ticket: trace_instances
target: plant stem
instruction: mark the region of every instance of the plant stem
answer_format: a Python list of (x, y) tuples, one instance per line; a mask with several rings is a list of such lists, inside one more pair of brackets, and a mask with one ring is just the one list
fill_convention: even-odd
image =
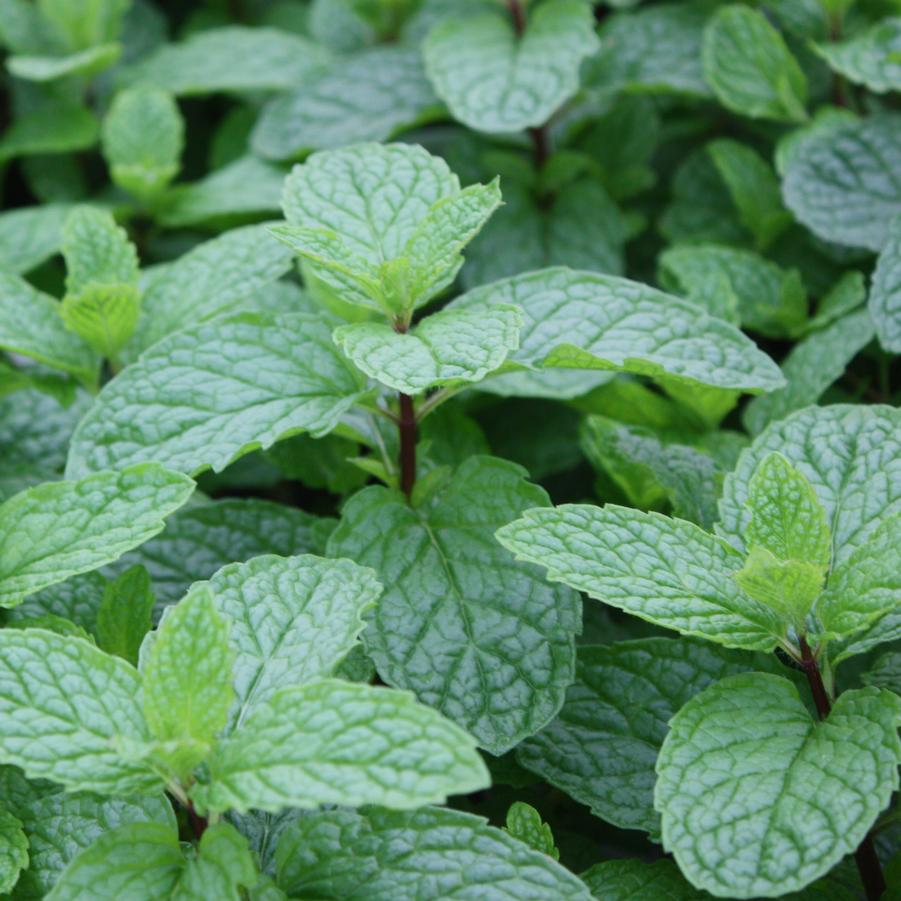
[(517, 36), (521, 36), (525, 30), (526, 24), (526, 17), (525, 10), (522, 4), (521, 0), (508, 0), (507, 4), (513, 19), (514, 28)]
[(398, 422), (400, 443), (399, 460), (401, 491), (410, 498), (416, 479), (416, 451), (417, 429), (416, 417), (412, 398), (405, 394), (399, 394), (399, 407), (400, 413)]
[(202, 837), (208, 825), (208, 821), (206, 817), (201, 817), (195, 810), (192, 804), (189, 802), (186, 809), (188, 818), (196, 839), (199, 841)]
[[(887, 888), (880, 862), (876, 853), (872, 835), (868, 833), (855, 852), (855, 861), (868, 901), (878, 901)], [(801, 653), (801, 664), (807, 677), (816, 708), (820, 719), (825, 719), (831, 711), (831, 704), (817, 660), (807, 642), (805, 636), (800, 636), (799, 645)]]

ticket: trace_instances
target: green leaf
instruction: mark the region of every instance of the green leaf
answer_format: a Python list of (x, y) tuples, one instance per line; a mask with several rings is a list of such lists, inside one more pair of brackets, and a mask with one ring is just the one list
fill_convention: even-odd
[(20, 874), (29, 864), (29, 843), (20, 820), (4, 807), (0, 807), (0, 892), (7, 893), (13, 890), (19, 878)]
[[(787, 337), (806, 321), (807, 302), (803, 284), (796, 270), (786, 271), (753, 251), (713, 244), (679, 245), (667, 249), (658, 257), (662, 284), (669, 290), (684, 294), (704, 306), (713, 314), (770, 337)], [(725, 314), (734, 308), (737, 315), (734, 320)]]
[(162, 794), (123, 799), (102, 797), (84, 792), (71, 793), (54, 788), (44, 791), (16, 805), (17, 815), (22, 819), (29, 842), (30, 867), (21, 875), (14, 897), (23, 899), (42, 898), (48, 895), (65, 867), (78, 855), (111, 830), (132, 823), (149, 823), (165, 824), (174, 833), (175, 818), (170, 804)]
[(758, 393), (782, 386), (776, 365), (730, 324), (709, 316), (695, 304), (621, 277), (553, 268), (520, 275), (473, 290), (454, 301), (450, 309), (486, 310), (498, 304), (510, 304), (521, 307), (524, 319), (519, 348), (509, 359), (531, 369), (548, 367), (624, 371), (653, 376), (669, 375), (685, 381)]
[(77, 2), (70, 0), (38, 0), (37, 4), (43, 16), (74, 50), (86, 48), (118, 38), (123, 18), (128, 7), (128, 0), (84, 0)]
[(497, 539), (519, 558), (548, 568), (547, 579), (564, 583), (595, 598), (655, 624), (732, 647), (756, 650), (773, 650), (785, 631), (772, 610), (741, 593), (731, 577), (743, 559), (724, 541), (685, 521), (612, 505), (601, 507), (570, 504), (555, 508), (533, 509), (497, 532)]
[(195, 473), (210, 467), (217, 472), (253, 449), (268, 447), (281, 438), (303, 430), (319, 436), (330, 431), (361, 396), (358, 378), (333, 345), (328, 323), (307, 314), (284, 315), (243, 314), (211, 321), (172, 335), (161, 341), (104, 387), (73, 436), (67, 471), (72, 475), (143, 460), (158, 460), (173, 469)]
[(581, 646), (578, 650), (577, 672), (560, 713), (545, 729), (524, 741), (516, 750), (517, 762), (577, 801), (590, 807), (593, 814), (624, 829), (642, 829), (656, 839), (659, 832), (659, 817), (653, 806), (656, 758), (672, 717), (694, 695), (725, 676), (754, 669), (757, 660), (696, 639), (656, 637), (607, 645)]
[(471, 738), (437, 712), (416, 702), (409, 693), (328, 679), (278, 691), (250, 715), (241, 729), (218, 743), (208, 762), (208, 780), (195, 785), (190, 796), (200, 809), (212, 811), (255, 809), (277, 811), (285, 807), (315, 808), (322, 804), (378, 804), (402, 810), (444, 800), (449, 793), (467, 793), (488, 786), (488, 775)]
[(489, 11), (464, 18), (450, 17), (434, 26), (423, 46), (426, 70), (438, 94), (447, 104), (454, 118), (473, 129), (493, 133), (517, 132), (529, 127), (539, 127), (579, 89), (579, 69), (581, 61), (598, 49), (590, 9), (578, 0), (557, 0), (552, 3), (544, 3), (532, 9), (524, 33), (518, 37), (511, 13), (505, 10)]
[(847, 40), (835, 43), (814, 45), (815, 52), (825, 60), (832, 70), (855, 84), (862, 84), (877, 93), (901, 90), (901, 18), (885, 18)]
[(89, 346), (79, 337), (66, 328), (60, 316), (60, 305), (54, 298), (37, 290), (20, 277), (0, 271), (0, 345), (3, 349), (28, 356), (55, 369), (69, 373), (90, 384), (96, 380), (99, 360)]
[(0, 141), (0, 163), (17, 157), (43, 154), (52, 155), (69, 153), (90, 148), (96, 142), (98, 133), (98, 121), (92, 112), (69, 101), (60, 100), (47, 102), (17, 117), (7, 129)]
[(591, 897), (582, 882), (547, 855), (528, 847), (502, 830), (489, 826), (483, 818), (450, 809), (427, 808), (409, 813), (371, 809), (363, 813), (339, 810), (315, 812), (292, 825), (281, 839), (277, 852), (277, 883), (290, 894), (336, 901), (395, 901), (399, 898), (414, 898), (418, 901), (441, 901), (449, 897), (478, 896), (480, 901), (590, 901)]
[(242, 901), (246, 896), (240, 889), (252, 889), (259, 877), (257, 866), (245, 839), (230, 823), (220, 822), (207, 828), (200, 839), (197, 856), (186, 861), (184, 872), (172, 897), (172, 901), (193, 901), (197, 899), (215, 898), (219, 901)]
[(598, 901), (710, 901), (709, 893), (695, 889), (686, 881), (673, 861), (664, 858), (650, 863), (635, 859), (617, 859), (596, 864), (580, 876)]
[(165, 517), (187, 501), (195, 487), (192, 480), (154, 464), (132, 466), (120, 472), (99, 472), (76, 481), (48, 482), (23, 491), (0, 506), (0, 606), (15, 606), (26, 596), (45, 587), (109, 563), (162, 530)]
[(168, 192), (158, 218), (159, 222), (169, 227), (177, 227), (208, 224), (225, 217), (261, 215), (279, 211), (284, 171), (251, 156), (243, 156), (195, 183), (176, 186)]
[(821, 330), (813, 332), (795, 345), (782, 362), (781, 368), (787, 384), (773, 393), (753, 398), (744, 410), (742, 420), (749, 432), (756, 435), (770, 423), (782, 419), (790, 413), (817, 402), (827, 388), (840, 378), (851, 361), (872, 339), (874, 334), (873, 321), (867, 311), (861, 310), (839, 318)]
[(538, 811), (529, 804), (517, 801), (513, 803), (507, 811), (505, 827), (507, 832), (517, 839), (533, 849), (549, 856), (555, 860), (559, 860), (559, 851), (555, 846), (553, 833), (550, 826), (542, 820)]
[[(694, 885), (722, 896), (773, 896), (800, 889), (829, 871), (841, 858), (855, 850), (898, 785), (897, 767), (901, 754), (897, 732), (901, 711), (901, 698), (873, 688), (842, 693), (825, 722), (815, 722), (790, 682), (780, 677), (757, 673), (728, 677), (689, 701), (673, 720), (658, 759), (655, 802), (662, 815), (664, 847), (673, 853), (681, 870)], [(742, 766), (734, 766), (739, 754)]]
[(217, 610), (210, 589), (200, 586), (194, 588), (180, 603), (166, 610), (142, 665), (144, 717), (154, 738), (163, 746), (172, 745), (173, 751), (157, 751), (179, 778), (185, 778), (195, 766), (205, 758), (217, 735), (225, 727), (234, 695), (232, 687), (232, 664), (235, 656), (229, 645), (229, 623)]
[(118, 60), (122, 50), (121, 44), (115, 43), (106, 43), (87, 48), (79, 52), (63, 56), (21, 55), (10, 56), (7, 60), (7, 69), (16, 77), (35, 82), (49, 82), (70, 76), (90, 77), (108, 68)]
[(274, 28), (231, 26), (200, 31), (181, 43), (165, 45), (123, 74), (127, 82), (151, 85), (179, 96), (205, 95), (211, 93), (292, 90), (302, 83), (330, 58), (328, 52), (307, 39)]
[(417, 48), (397, 46), (375, 46), (344, 57), (291, 87), (292, 93), (275, 97), (264, 108), (251, 134), (251, 146), (254, 152), (268, 159), (292, 159), (314, 150), (340, 147), (363, 141), (386, 141), (412, 126), (423, 124), (441, 115), (442, 106), (426, 77), (421, 55)]
[[(249, 305), (250, 297), (264, 287), (271, 285), (291, 268), (291, 253), (273, 239), (263, 225), (252, 225), (231, 230), (199, 245), (174, 262), (154, 269), (144, 288), (141, 317), (137, 333), (126, 349), (127, 362), (132, 362), (141, 352), (168, 335), (200, 323), (228, 311), (240, 312)], [(190, 293), (185, 291), (185, 285), (191, 285)]]
[(19, 275), (29, 272), (51, 257), (59, 250), (62, 234), (62, 226), (71, 208), (68, 204), (52, 203), (9, 210), (0, 214), (0, 269), (10, 274)]
[(121, 740), (144, 741), (148, 736), (139, 701), (140, 679), (135, 669), (120, 659), (106, 654), (85, 640), (37, 629), (5, 629), (0, 632), (0, 711), (5, 726), (0, 739), (0, 761), (20, 766), (29, 778), (48, 778), (71, 789), (123, 796), (159, 791), (163, 787), (158, 777), (144, 765), (124, 759), (115, 746)]
[(901, 511), (901, 410), (875, 404), (866, 406), (840, 405), (806, 408), (768, 427), (740, 456), (735, 469), (725, 480), (717, 532), (739, 549), (744, 549), (743, 533), (750, 519), (750, 512), (746, 506), (750, 481), (759, 463), (771, 452), (779, 452), (808, 480), (825, 512), (833, 537), (833, 566), (838, 566), (859, 546), (865, 543), (883, 520)]
[(341, 326), (334, 333), (335, 342), (357, 367), (382, 384), (408, 395), (417, 395), (437, 386), (458, 382), (477, 382), (501, 365), (509, 352), (517, 347), (522, 317), (517, 307), (498, 305), (486, 311), (451, 310), (438, 312), (427, 317), (408, 333), (398, 333), (387, 324), (357, 323)]
[(184, 145), (184, 122), (176, 104), (171, 95), (158, 87), (141, 86), (117, 92), (102, 125), (102, 149), (114, 183), (142, 199), (150, 199), (159, 194), (179, 171), (180, 159)]
[(142, 565), (134, 565), (106, 585), (100, 605), (97, 611), (96, 632), (98, 644), (107, 653), (118, 656), (136, 666), (142, 641), (152, 627), (152, 616), (155, 600), (148, 571)]
[(754, 118), (767, 118), (779, 121), (797, 122), (806, 120), (807, 81), (804, 74), (782, 37), (761, 12), (734, 4), (718, 10), (705, 28), (702, 55), (705, 78), (722, 104), (731, 111)]
[(60, 305), (59, 312), (67, 328), (77, 334), (98, 354), (112, 360), (117, 359), (119, 352), (133, 333), (138, 322), (140, 306), (140, 293), (137, 285), (93, 283), (77, 295), (67, 295)]
[(897, 560), (901, 551), (901, 514), (885, 518), (864, 544), (860, 546), (830, 574), (827, 588), (817, 605), (817, 612), (825, 631), (844, 638), (869, 626), (880, 627), (875, 621), (895, 612), (901, 602), (901, 577), (898, 572)]
[(494, 539), (494, 531), (529, 507), (548, 503), (545, 491), (525, 481), (524, 469), (496, 458), (476, 456), (470, 458), (414, 507), (398, 492), (373, 486), (350, 498), (328, 546), (328, 554), (348, 557), (375, 569), (385, 589), (365, 635), (366, 646), (385, 682), (415, 691), (418, 697), (465, 727), (490, 752), (500, 754), (547, 723), (559, 708), (574, 665), (573, 634), (578, 630), (580, 603), (574, 592), (545, 584), (534, 568), (514, 563)]
[(282, 557), (267, 555), (221, 568), (206, 584), (218, 612), (230, 622), (229, 642), (236, 656), (232, 668), (236, 700), (229, 717), (230, 730), (239, 729), (245, 720), (281, 688), (305, 683), (330, 675), (355, 645), (364, 626), (362, 614), (374, 607), (382, 589), (373, 572), (348, 560), (329, 560), (309, 555)]
[(890, 224), (886, 241), (879, 255), (873, 275), (868, 304), (868, 309), (880, 343), (885, 350), (891, 353), (901, 353), (901, 216), (897, 216)]
[(93, 632), (96, 622), (97, 609), (104, 592), (106, 581), (98, 571), (92, 571), (73, 577), (62, 583), (58, 583), (30, 596), (19, 606), (6, 612), (11, 625), (22, 622), (27, 623), (43, 617), (57, 617), (72, 622), (87, 635)]
[(861, 680), (866, 684), (889, 690), (901, 695), (901, 652), (894, 652), (887, 652), (878, 657), (869, 670), (861, 675)]
[(194, 581), (209, 578), (221, 568), (234, 561), (244, 561), (261, 554), (276, 554), (287, 556), (298, 553), (324, 553), (326, 539), (336, 521), (317, 517), (299, 509), (255, 498), (225, 498), (212, 502), (180, 509), (168, 519), (164, 531), (121, 559), (118, 566), (128, 566), (139, 562), (149, 570), (157, 597), (162, 604), (178, 601)]
[(811, 135), (798, 149), (788, 165), (783, 183), (783, 198), (795, 217), (822, 239), (878, 252), (885, 243), (891, 221), (901, 212), (901, 185), (897, 184), (895, 175), (901, 163), (901, 117), (883, 114)]
[(174, 893), (185, 864), (176, 830), (158, 823), (133, 823), (113, 830), (101, 836), (66, 867), (53, 889), (46, 897), (47, 901), (146, 901), (150, 898), (178, 898)]
[(761, 547), (780, 559), (808, 562), (825, 571), (829, 567), (832, 553), (830, 528), (825, 512), (808, 480), (781, 453), (773, 452), (764, 457), (755, 470), (748, 485), (748, 496), (745, 504), (751, 515), (744, 532), (745, 543), (750, 547)]
[(794, 626), (797, 631), (803, 632), (807, 615), (823, 589), (824, 581), (824, 568), (809, 562), (793, 559), (783, 560), (766, 548), (756, 545), (752, 545), (742, 568), (734, 574), (735, 580), (745, 594), (773, 609), (788, 624)]

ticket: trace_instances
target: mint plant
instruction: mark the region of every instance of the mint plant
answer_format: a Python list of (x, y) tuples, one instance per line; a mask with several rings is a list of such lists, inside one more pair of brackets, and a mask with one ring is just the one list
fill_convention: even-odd
[(901, 424), (896, 353), (901, 342), (898, 22), (893, 3), (870, 0), (728, 3), (699, 0), (270, 0), (173, 4), (157, 0), (0, 0), (3, 208), (0, 212), (0, 894), (15, 901), (188, 901), (561, 901), (788, 897), (797, 901), (886, 901), (901, 892), (898, 792), (901, 757)]

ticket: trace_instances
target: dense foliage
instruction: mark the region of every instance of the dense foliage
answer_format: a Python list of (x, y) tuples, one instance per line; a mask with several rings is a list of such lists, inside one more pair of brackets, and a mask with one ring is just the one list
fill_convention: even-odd
[(901, 751), (901, 425), (896, 357), (901, 333), (901, 0), (609, 0), (208, 0), (0, 0), (4, 72), (0, 246), (0, 894), (15, 900), (100, 901), (641, 901), (776, 897), (828, 901), (901, 897), (901, 813), (894, 805)]

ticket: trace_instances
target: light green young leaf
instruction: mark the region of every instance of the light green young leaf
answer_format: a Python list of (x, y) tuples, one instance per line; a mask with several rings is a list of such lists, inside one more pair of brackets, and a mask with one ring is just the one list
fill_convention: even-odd
[(106, 798), (84, 792), (70, 793), (53, 786), (48, 792), (44, 791), (16, 805), (17, 815), (22, 819), (29, 842), (30, 867), (21, 875), (14, 897), (25, 899), (43, 898), (49, 894), (65, 867), (78, 855), (109, 831), (131, 823), (162, 823), (174, 832), (176, 824), (172, 808), (163, 794), (143, 795), (132, 798)]
[(473, 129), (493, 133), (517, 132), (529, 127), (539, 127), (579, 89), (579, 70), (582, 60), (598, 49), (590, 8), (578, 0), (556, 0), (531, 8), (524, 34), (517, 35), (511, 13), (503, 9), (462, 17), (450, 17), (438, 23), (429, 34), (423, 46), (426, 70), (438, 94), (447, 104), (454, 118)]
[(674, 862), (666, 858), (651, 863), (636, 859), (615, 859), (596, 864), (580, 876), (589, 888), (597, 901), (709, 901), (710, 895), (691, 886), (682, 875)]
[(13, 891), (21, 873), (29, 864), (29, 844), (28, 839), (24, 831), (22, 822), (5, 807), (0, 807), (0, 892), (7, 893)]
[(507, 832), (517, 839), (533, 849), (549, 856), (555, 860), (559, 860), (559, 851), (555, 845), (553, 833), (550, 826), (541, 820), (541, 816), (537, 810), (529, 804), (517, 801), (510, 806), (507, 812), (505, 826)]
[(533, 567), (514, 563), (494, 539), (494, 530), (530, 507), (548, 503), (545, 491), (525, 481), (525, 471), (511, 462), (489, 457), (472, 456), (418, 505), (412, 507), (400, 493), (373, 485), (353, 496), (344, 508), (342, 520), (328, 543), (329, 556), (346, 556), (376, 570), (385, 590), (365, 634), (366, 647), (386, 683), (414, 690), (418, 697), (465, 727), (491, 752), (499, 755), (546, 724), (558, 710), (574, 667), (573, 636), (580, 626), (580, 602), (572, 591), (547, 584)]
[[(723, 897), (775, 896), (800, 889), (824, 874), (858, 846), (898, 785), (900, 698), (874, 688), (841, 693), (826, 721), (815, 722), (790, 681), (777, 676), (755, 673), (728, 677), (689, 701), (673, 720), (658, 759), (655, 802), (662, 815), (664, 848), (673, 853), (682, 872), (696, 886)], [(736, 755), (740, 755), (741, 767), (735, 768)]]
[(108, 68), (118, 60), (123, 47), (117, 43), (106, 43), (90, 47), (78, 52), (63, 56), (23, 55), (10, 56), (7, 60), (7, 68), (11, 74), (19, 78), (40, 83), (53, 81), (70, 76), (90, 77)]
[(253, 809), (277, 811), (285, 807), (315, 808), (322, 804), (362, 805), (373, 804), (402, 809), (443, 802), (450, 793), (468, 793), (489, 785), (488, 774), (471, 737), (432, 709), (416, 702), (410, 693), (327, 679), (281, 690), (262, 703), (233, 735), (219, 742), (208, 762), (208, 778), (192, 788), (191, 797), (200, 810), (216, 811)]
[(901, 514), (885, 518), (864, 544), (860, 546), (830, 574), (827, 589), (817, 605), (817, 613), (825, 631), (839, 637), (846, 637), (872, 625), (871, 635), (878, 634), (879, 625), (876, 621), (897, 611), (901, 601), (901, 576), (897, 562), (901, 553)]
[(512, 277), (471, 291), (454, 301), (449, 309), (486, 310), (498, 304), (510, 304), (521, 307), (524, 319), (519, 348), (509, 359), (531, 369), (548, 367), (624, 371), (653, 376), (669, 375), (689, 382), (758, 393), (780, 387), (783, 381), (777, 366), (731, 324), (709, 316), (694, 303), (623, 278), (557, 267)]
[(76, 295), (67, 295), (60, 304), (59, 312), (67, 328), (78, 335), (99, 355), (111, 360), (117, 360), (119, 353), (134, 332), (138, 322), (140, 311), (140, 292), (137, 284), (103, 284), (95, 283), (87, 286)]
[(799, 122), (806, 119), (807, 82), (804, 74), (779, 32), (771, 25), (762, 12), (738, 4), (719, 9), (705, 28), (702, 55), (705, 78), (722, 104), (734, 112), (754, 118), (767, 118), (779, 121)]
[(167, 194), (158, 217), (160, 223), (169, 227), (180, 227), (207, 224), (225, 217), (242, 216), (255, 216), (278, 212), (284, 175), (282, 170), (251, 156), (243, 156), (197, 182), (172, 188)]
[(87, 149), (95, 144), (98, 133), (98, 121), (92, 112), (69, 101), (60, 100), (47, 102), (17, 117), (6, 130), (0, 141), (0, 163), (21, 156), (62, 154)]
[(210, 578), (216, 571), (232, 562), (242, 562), (261, 554), (288, 556), (299, 553), (324, 553), (327, 538), (336, 520), (320, 518), (294, 507), (254, 498), (225, 498), (212, 502), (183, 508), (168, 519), (164, 531), (121, 559), (116, 567), (125, 567), (140, 563), (148, 569), (159, 602), (165, 604), (179, 600), (196, 580)]
[(773, 452), (763, 458), (755, 470), (748, 485), (748, 495), (745, 504), (750, 513), (750, 519), (745, 527), (744, 539), (746, 546), (763, 548), (780, 560), (807, 562), (826, 571), (831, 563), (831, 534), (825, 511), (808, 480), (781, 453)]
[(140, 710), (140, 679), (135, 669), (120, 659), (106, 654), (85, 640), (37, 629), (0, 629), (0, 715), (5, 723), (0, 740), (0, 762), (19, 765), (29, 778), (46, 778), (73, 789), (121, 796), (157, 792), (163, 787), (159, 778), (145, 765), (125, 759), (115, 747), (119, 740), (147, 740), (147, 728)]
[[(550, 857), (523, 844), (500, 829), (489, 826), (483, 818), (451, 809), (425, 808), (414, 812), (329, 810), (314, 813), (297, 820), (282, 837), (276, 854), (278, 884), (293, 896), (322, 898), (326, 901), (397, 901), (398, 897), (427, 901), (445, 901), (448, 897), (475, 898), (486, 901), (590, 901), (591, 896), (580, 880)], [(474, 887), (473, 874), (486, 873)]]
[(78, 50), (114, 40), (119, 36), (124, 15), (129, 5), (128, 0), (82, 0), (78, 3), (71, 0), (37, 0), (37, 5), (43, 16), (72, 49)]
[(365, 624), (362, 615), (374, 606), (382, 590), (372, 571), (347, 560), (329, 560), (309, 555), (282, 557), (267, 555), (223, 567), (206, 583), (217, 611), (231, 623), (229, 642), (235, 654), (232, 670), (236, 698), (229, 717), (229, 730), (239, 729), (256, 708), (270, 699), (279, 689), (330, 676), (356, 643)]
[(800, 221), (822, 239), (879, 252), (885, 243), (891, 221), (901, 212), (901, 186), (895, 177), (901, 163), (901, 116), (881, 114), (814, 134), (802, 144), (788, 164), (783, 183), (783, 196), (786, 204)]
[(225, 728), (234, 695), (232, 687), (232, 665), (235, 654), (229, 646), (229, 623), (217, 610), (210, 590), (202, 585), (195, 588), (178, 604), (167, 609), (142, 664), (144, 717), (151, 732), (160, 745), (173, 744), (173, 753), (159, 752), (179, 777), (184, 778), (205, 757), (218, 733)]
[(656, 837), (659, 833), (659, 817), (653, 806), (656, 755), (668, 729), (668, 722), (692, 696), (725, 676), (754, 669), (757, 659), (697, 639), (656, 637), (600, 646), (580, 646), (578, 652), (576, 679), (568, 689), (566, 700), (557, 718), (537, 734), (525, 740), (516, 750), (517, 762), (577, 801), (590, 807), (593, 814), (624, 829), (641, 829)]
[(106, 585), (97, 612), (95, 632), (99, 646), (108, 653), (118, 656), (136, 667), (141, 644), (145, 636), (152, 629), (152, 617), (155, 601), (149, 574), (142, 565), (134, 565)]
[(853, 83), (860, 84), (877, 93), (901, 90), (901, 18), (883, 18), (847, 40), (835, 43), (822, 43), (814, 45), (814, 50), (829, 64), (830, 68)]
[(60, 305), (55, 299), (32, 287), (28, 282), (14, 275), (0, 271), (0, 347), (32, 358), (53, 368), (69, 373), (90, 384), (96, 380), (99, 360), (87, 343), (66, 328), (60, 316)]
[(838, 566), (859, 546), (865, 543), (883, 520), (901, 511), (901, 411), (887, 406), (873, 405), (835, 405), (827, 407), (809, 407), (767, 427), (748, 449), (743, 450), (734, 471), (725, 479), (717, 532), (741, 551), (746, 548), (742, 537), (751, 514), (746, 505), (750, 481), (759, 463), (771, 452), (779, 452), (808, 480), (826, 513), (833, 539), (833, 566)]
[(876, 267), (873, 273), (868, 303), (869, 312), (881, 345), (889, 353), (901, 353), (901, 214), (890, 223), (886, 240), (877, 260)]
[(15, 606), (27, 595), (74, 575), (92, 570), (111, 562), (162, 530), (165, 518), (188, 500), (194, 488), (193, 480), (155, 464), (143, 464), (115, 472), (99, 472), (76, 481), (48, 482), (19, 493), (0, 506), (0, 606)]
[(517, 347), (522, 317), (517, 306), (497, 305), (486, 311), (451, 310), (440, 311), (425, 318), (408, 333), (397, 333), (390, 325), (377, 323), (353, 323), (335, 329), (334, 339), (343, 352), (366, 374), (387, 386), (408, 395), (418, 395), (431, 388), (454, 382), (477, 382), (502, 365), (509, 352)]
[[(174, 262), (154, 269), (145, 284), (141, 318), (137, 332), (126, 349), (127, 360), (131, 362), (144, 350), (170, 334), (198, 324), (230, 310), (237, 312), (249, 305), (249, 298), (261, 289), (272, 284), (291, 269), (291, 253), (271, 237), (264, 225), (251, 225), (228, 231), (198, 246)], [(191, 291), (186, 293), (184, 285), (191, 285)]]
[(0, 214), (0, 269), (11, 274), (20, 275), (31, 271), (56, 253), (60, 247), (63, 224), (71, 209), (67, 203), (51, 203), (8, 210)]
[(150, 898), (174, 898), (177, 885), (185, 865), (176, 830), (170, 826), (157, 823), (132, 823), (112, 830), (99, 837), (97, 841), (70, 862), (45, 901), (146, 901)]
[(330, 53), (312, 41), (279, 29), (263, 27), (228, 26), (199, 31), (180, 44), (165, 44), (149, 57), (122, 74), (124, 80), (132, 84), (148, 84), (179, 96), (189, 96), (225, 92), (279, 91), (295, 89), (330, 59)]
[(199, 843), (197, 856), (186, 860), (184, 871), (170, 901), (194, 901), (198, 899), (215, 899), (219, 901), (243, 901), (247, 896), (241, 889), (251, 889), (257, 883), (260, 874), (246, 839), (230, 823), (220, 822), (206, 828)]
[(841, 377), (850, 362), (874, 337), (873, 319), (867, 311), (862, 310), (839, 318), (821, 330), (810, 334), (795, 345), (782, 362), (781, 368), (787, 384), (773, 393), (752, 398), (743, 411), (742, 420), (748, 431), (755, 435), (761, 432), (769, 423), (774, 422), (803, 407), (816, 403), (829, 386)]
[(340, 59), (291, 87), (293, 93), (275, 97), (264, 107), (251, 135), (251, 148), (264, 158), (280, 160), (297, 158), (310, 151), (345, 146), (363, 141), (387, 141), (408, 128), (425, 123), (442, 114), (442, 106), (426, 77), (419, 48), (393, 45), (382, 45), (366, 48)]
[(67, 470), (70, 476), (144, 460), (157, 460), (176, 470), (195, 473), (211, 467), (216, 473), (251, 450), (269, 447), (279, 439), (304, 430), (318, 436), (329, 432), (362, 395), (359, 377), (334, 347), (328, 322), (306, 314), (285, 315), (243, 314), (214, 320), (166, 337), (104, 387), (72, 438)]
[(161, 192), (178, 172), (184, 143), (184, 122), (177, 105), (170, 94), (158, 87), (140, 86), (117, 93), (102, 123), (102, 149), (114, 183), (144, 200), (153, 198)]
[(752, 545), (742, 568), (734, 574), (735, 580), (745, 594), (766, 605), (778, 613), (780, 617), (799, 631), (803, 631), (806, 617), (823, 588), (825, 577), (824, 568), (809, 562), (793, 559), (782, 559), (764, 547)]
[(784, 627), (771, 609), (741, 593), (731, 576), (743, 560), (727, 543), (686, 521), (612, 505), (602, 507), (570, 504), (555, 508), (533, 509), (496, 532), (498, 540), (519, 558), (548, 568), (547, 579), (566, 584), (597, 599), (660, 626), (704, 638), (730, 647), (771, 651), (783, 637)]

